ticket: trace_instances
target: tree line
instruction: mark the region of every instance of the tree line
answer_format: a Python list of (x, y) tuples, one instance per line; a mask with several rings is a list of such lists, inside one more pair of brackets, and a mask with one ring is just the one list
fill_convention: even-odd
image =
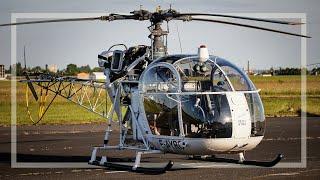
[[(66, 68), (61, 70), (57, 70), (56, 74), (61, 75), (75, 76), (76, 75), (81, 72), (87, 73), (96, 72), (102, 72), (103, 70), (102, 68), (98, 67), (91, 68), (89, 65), (79, 66), (79, 67), (75, 64), (68, 64)], [(27, 72), (40, 73), (50, 73), (47, 64), (44, 69), (40, 66), (31, 67), (27, 67), (26, 69), (22, 66), (20, 62), (10, 66), (6, 71), (7, 74), (11, 74), (12, 70), (15, 70), (17, 76), (22, 76), (25, 71)]]
[(319, 66), (318, 68), (313, 68), (312, 70), (308, 70), (304, 68), (303, 69), (299, 68), (288, 68), (290, 67), (282, 68), (280, 67), (279, 69), (275, 69), (271, 68), (270, 69), (267, 73), (269, 73), (273, 75), (301, 75), (301, 72), (304, 71), (305, 71), (307, 75), (308, 74), (312, 75), (319, 74), (320, 70)]
[[(68, 64), (66, 68), (62, 70), (58, 70), (57, 73), (59, 75), (63, 75), (74, 76), (81, 72), (87, 73), (96, 72), (102, 72), (103, 70), (102, 68), (98, 67), (91, 68), (89, 65), (79, 66), (79, 67), (75, 64)], [(264, 73), (275, 75), (301, 75), (301, 68), (292, 68), (286, 67), (288, 68), (281, 68), (277, 69), (271, 68), (268, 70), (261, 72)], [(15, 67), (17, 77), (18, 76), (22, 76), (25, 70), (22, 66), (20, 62), (17, 63), (9, 67), (6, 71), (7, 74), (11, 74), (12, 67)], [(47, 73), (49, 72), (47, 64), (45, 68), (38, 66), (36, 66), (31, 68), (27, 67), (26, 71), (29, 72), (40, 72)], [(320, 74), (320, 67), (316, 67), (311, 70), (306, 70), (307, 74), (315, 75), (316, 74)]]

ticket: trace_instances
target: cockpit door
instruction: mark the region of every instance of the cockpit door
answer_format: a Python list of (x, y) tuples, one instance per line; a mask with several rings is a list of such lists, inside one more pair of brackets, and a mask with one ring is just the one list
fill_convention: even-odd
[(233, 125), (232, 136), (234, 138), (246, 138), (250, 137), (251, 129), (251, 120), (250, 113), (247, 101), (245, 97), (244, 93), (236, 92), (231, 92), (226, 94), (229, 102), (232, 118)]

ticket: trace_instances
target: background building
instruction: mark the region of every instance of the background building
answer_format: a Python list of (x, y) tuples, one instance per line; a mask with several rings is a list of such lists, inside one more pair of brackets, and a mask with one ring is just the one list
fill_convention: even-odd
[(4, 65), (0, 64), (0, 79), (5, 79), (5, 70)]
[(105, 80), (106, 78), (106, 77), (103, 72), (92, 72), (90, 76), (90, 79), (95, 80)]
[(53, 73), (57, 73), (58, 69), (58, 66), (56, 64), (52, 64), (48, 66), (48, 71)]
[(77, 79), (89, 80), (90, 78), (90, 77), (89, 73), (86, 73), (82, 72), (77, 74)]

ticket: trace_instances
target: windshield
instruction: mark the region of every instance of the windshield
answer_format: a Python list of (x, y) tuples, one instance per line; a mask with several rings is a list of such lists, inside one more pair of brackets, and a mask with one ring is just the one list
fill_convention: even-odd
[(253, 84), (246, 74), (240, 69), (236, 66), (228, 61), (221, 58), (215, 58), (215, 61), (218, 66), (223, 70), (225, 74), (228, 78), (233, 87), (236, 91), (243, 91), (256, 90), (255, 86)]
[(263, 135), (265, 124), (264, 112), (261, 100), (257, 92), (249, 92), (256, 89), (246, 74), (234, 65), (223, 59), (215, 57), (210, 57), (214, 60), (208, 60), (205, 62), (199, 63), (198, 57), (194, 56), (169, 61), (170, 63), (164, 61), (151, 65), (145, 72), (140, 80), (141, 84), (140, 88), (143, 93), (142, 101), (146, 115), (150, 128), (154, 134), (160, 135), (177, 136), (183, 134), (187, 137), (198, 138), (228, 138), (232, 137), (233, 123), (233, 116), (230, 106), (232, 102), (226, 93), (231, 93), (237, 91), (247, 91), (250, 93), (244, 93), (247, 108), (250, 112), (251, 124), (252, 129), (251, 134), (253, 136)]

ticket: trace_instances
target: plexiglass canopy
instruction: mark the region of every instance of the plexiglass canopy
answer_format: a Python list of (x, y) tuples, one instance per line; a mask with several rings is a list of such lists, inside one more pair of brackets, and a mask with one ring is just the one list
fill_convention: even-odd
[(206, 138), (227, 138), (232, 136), (232, 118), (228, 100), (225, 93), (232, 92), (243, 92), (246, 97), (252, 120), (252, 130), (251, 135), (256, 136), (263, 135), (264, 131), (264, 112), (262, 103), (254, 85), (245, 73), (237, 67), (228, 61), (212, 55), (205, 63), (199, 63), (198, 56), (186, 56), (181, 55), (177, 56), (170, 56), (161, 58), (149, 65), (140, 78), (140, 91), (142, 95), (142, 99), (143, 107), (153, 133), (158, 135), (179, 136)]

